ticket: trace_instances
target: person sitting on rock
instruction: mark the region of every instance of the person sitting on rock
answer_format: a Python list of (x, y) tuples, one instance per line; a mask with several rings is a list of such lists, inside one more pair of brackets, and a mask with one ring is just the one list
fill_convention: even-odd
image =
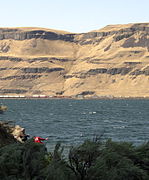
[(36, 136), (38, 137), (34, 137), (34, 142), (43, 144), (43, 142), (41, 141), (48, 140), (48, 138), (43, 138)]

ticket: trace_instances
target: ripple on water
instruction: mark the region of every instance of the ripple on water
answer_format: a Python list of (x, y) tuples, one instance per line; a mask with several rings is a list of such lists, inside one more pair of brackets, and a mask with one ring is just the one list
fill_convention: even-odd
[(47, 99), (41, 100), (42, 99), (35, 100), (11, 99), (2, 99), (1, 102), (8, 106), (8, 110), (5, 114), (0, 116), (0, 120), (13, 120), (17, 124), (22, 125), (31, 136), (38, 135), (45, 137), (49, 135), (50, 139), (46, 144), (52, 146), (58, 141), (62, 141), (64, 145), (75, 144), (79, 143), (88, 138), (92, 139), (95, 134), (100, 134), (104, 131), (104, 139), (111, 138), (118, 141), (124, 140), (133, 142), (137, 144), (148, 140), (149, 124), (149, 119), (148, 121), (149, 113), (148, 109), (149, 105), (149, 100), (110, 100), (66, 100), (67, 99), (56, 100), (52, 99), (52, 100)]

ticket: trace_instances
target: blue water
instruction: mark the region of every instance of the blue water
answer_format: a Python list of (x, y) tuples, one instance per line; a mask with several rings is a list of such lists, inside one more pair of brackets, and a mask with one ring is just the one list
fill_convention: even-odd
[(82, 100), (60, 99), (1, 99), (0, 102), (3, 104), (8, 106), (9, 110), (0, 116), (0, 120), (12, 121), (16, 124), (18, 124), (25, 128), (27, 133), (33, 136), (49, 137), (47, 144), (48, 147), (53, 147), (56, 142), (60, 142), (66, 147), (77, 144), (82, 143), (86, 139), (92, 139), (95, 135), (99, 135), (103, 134), (103, 139), (111, 138), (115, 141), (127, 141), (131, 142), (135, 144), (141, 144), (149, 140), (149, 100), (141, 99), (97, 100)]

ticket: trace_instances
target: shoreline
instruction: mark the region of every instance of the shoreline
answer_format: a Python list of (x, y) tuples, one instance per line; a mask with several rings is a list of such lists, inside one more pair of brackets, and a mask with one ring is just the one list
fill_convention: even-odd
[(41, 97), (40, 96), (36, 97), (32, 96), (26, 96), (22, 97), (16, 96), (3, 96), (5, 97), (0, 96), (0, 99), (66, 99), (81, 100), (103, 100), (101, 99), (109, 100), (118, 99), (116, 100), (123, 99), (149, 99), (149, 96), (136, 96), (138, 97), (130, 96), (120, 96), (122, 97), (114, 96), (109, 96), (111, 97), (107, 96), (91, 97), (80, 97), (64, 96), (51, 96), (53, 97), (49, 96)]

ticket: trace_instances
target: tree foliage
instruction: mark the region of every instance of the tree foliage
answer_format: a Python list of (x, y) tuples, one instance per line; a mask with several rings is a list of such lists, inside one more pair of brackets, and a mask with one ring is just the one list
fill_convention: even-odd
[(23, 144), (19, 143), (13, 142), (4, 146), (0, 148), (0, 179), (5, 180), (71, 180), (135, 180), (149, 180), (149, 143), (146, 143), (139, 146), (135, 146), (131, 143), (125, 142), (114, 142), (111, 140), (107, 140), (106, 142), (102, 142), (101, 139), (87, 140), (80, 145), (71, 148), (67, 158), (63, 153), (63, 148), (60, 143), (57, 143), (53, 152), (48, 152), (43, 144), (34, 143), (32, 139)]

